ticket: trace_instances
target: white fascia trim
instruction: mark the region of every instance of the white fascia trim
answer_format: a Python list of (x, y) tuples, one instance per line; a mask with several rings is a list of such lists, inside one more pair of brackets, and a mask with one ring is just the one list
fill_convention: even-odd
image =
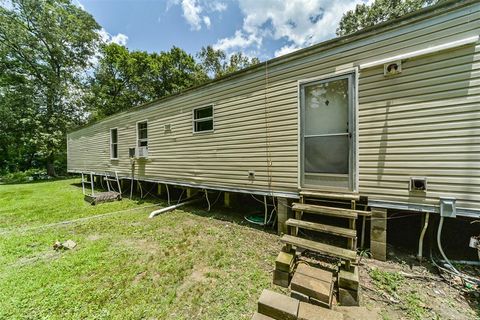
[(431, 47), (423, 49), (402, 54), (390, 57), (375, 61), (364, 63), (359, 65), (359, 69), (363, 69), (378, 66), (390, 62), (411, 58), (436, 52), (453, 48), (469, 44), (476, 43), (479, 39), (479, 35), (463, 39), (454, 41)]

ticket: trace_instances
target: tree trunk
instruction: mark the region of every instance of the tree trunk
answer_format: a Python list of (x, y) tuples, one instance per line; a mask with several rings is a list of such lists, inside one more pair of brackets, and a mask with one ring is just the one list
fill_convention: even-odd
[(47, 161), (47, 175), (53, 177), (57, 177), (54, 164), (54, 158), (53, 154), (52, 154), (48, 156)]

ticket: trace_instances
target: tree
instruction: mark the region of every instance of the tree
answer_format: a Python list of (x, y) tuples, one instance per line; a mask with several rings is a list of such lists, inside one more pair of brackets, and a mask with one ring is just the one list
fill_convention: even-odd
[[(85, 70), (91, 66), (91, 58), (95, 53), (99, 39), (99, 26), (92, 16), (73, 4), (68, 0), (11, 0), (0, 2), (0, 70), (4, 71), (2, 87), (0, 94), (2, 111), (15, 109), (15, 119), (9, 119), (21, 129), (20, 136), (15, 138), (28, 144), (45, 163), (49, 175), (55, 175), (55, 162), (65, 162), (65, 134), (67, 129), (84, 121), (83, 106), (81, 102), (82, 89), (85, 79)], [(21, 97), (21, 104), (11, 97)]]
[(211, 46), (206, 47), (202, 47), (201, 51), (197, 55), (197, 57), (200, 61), (200, 63), (205, 71), (205, 73), (214, 78), (217, 78), (225, 75), (248, 67), (256, 64), (260, 63), (259, 58), (250, 58), (246, 56), (240, 52), (232, 54), (228, 60), (225, 52), (221, 50), (216, 50)]
[(162, 97), (176, 93), (185, 88), (204, 82), (207, 78), (203, 71), (191, 55), (179, 48), (173, 47), (170, 51), (150, 54), (142, 51), (129, 51), (126, 47), (112, 43), (103, 46), (102, 55), (95, 69), (90, 84), (90, 91), (86, 100), (91, 112), (91, 118), (96, 120), (120, 111), (126, 110), (146, 102)]
[(420, 9), (424, 7), (438, 3), (443, 0), (376, 0), (371, 5), (365, 4), (358, 4), (354, 10), (347, 11), (342, 17), (336, 32), (338, 36), (342, 36), (354, 33), (364, 28), (373, 26), (382, 22), (397, 18), (401, 16)]

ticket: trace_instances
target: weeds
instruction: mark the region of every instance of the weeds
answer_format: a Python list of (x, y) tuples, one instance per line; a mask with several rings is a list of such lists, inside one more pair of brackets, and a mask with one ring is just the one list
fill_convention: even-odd
[(425, 309), (424, 309), (422, 300), (418, 293), (414, 291), (411, 291), (405, 295), (405, 306), (410, 317), (417, 320), (424, 319), (425, 315)]
[(404, 280), (404, 277), (400, 274), (395, 272), (391, 272), (383, 271), (377, 269), (373, 269), (368, 273), (373, 280), (375, 284), (379, 289), (384, 290), (388, 293), (393, 295), (396, 294), (397, 290)]

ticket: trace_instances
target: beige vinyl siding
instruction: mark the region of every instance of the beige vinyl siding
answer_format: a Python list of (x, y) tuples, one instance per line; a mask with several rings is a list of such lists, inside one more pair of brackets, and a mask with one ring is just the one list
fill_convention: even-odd
[[(100, 171), (117, 170), (123, 175), (130, 176), (131, 166), (127, 149), (135, 146), (137, 121), (148, 120), (149, 160), (137, 162), (135, 176), (140, 178), (189, 183), (203, 186), (298, 192), (298, 81), (321, 76), (369, 62), (473, 36), (479, 35), (480, 5), (473, 4), (440, 14), (428, 13), (429, 18), (421, 17), (362, 36), (356, 40), (316, 47), (292, 56), (277, 60), (234, 77), (213, 83), (134, 111), (122, 113), (68, 135), (68, 168), (72, 171)], [(478, 208), (480, 181), (479, 162), (480, 106), (480, 54), (476, 45), (466, 46), (405, 60), (402, 75), (389, 78), (383, 77), (383, 66), (362, 69), (359, 73), (359, 125), (357, 129), (359, 138), (359, 192), (372, 198), (383, 200), (437, 204), (439, 195), (451, 195), (457, 197), (461, 207)], [(214, 132), (193, 134), (192, 129), (192, 109), (214, 103)], [(428, 176), (429, 190), (425, 197), (414, 197), (408, 191), (408, 180), (411, 175)], [(109, 131), (110, 127), (118, 127), (118, 161), (109, 160)], [(171, 124), (171, 133), (164, 133), (164, 124)], [(255, 180), (249, 180), (247, 173), (255, 170)]]
[[(437, 205), (439, 196), (452, 196), (457, 198), (458, 207), (480, 209), (480, 100), (478, 89), (480, 82), (480, 45), (470, 45), (412, 59), (403, 62), (401, 75), (389, 78), (383, 77), (383, 66), (365, 70), (360, 77), (359, 90), (359, 134), (360, 180), (361, 192), (377, 200), (385, 200), (401, 202), (410, 202)], [(410, 176), (426, 176), (428, 180), (428, 191), (424, 193), (408, 192), (408, 185)]]

